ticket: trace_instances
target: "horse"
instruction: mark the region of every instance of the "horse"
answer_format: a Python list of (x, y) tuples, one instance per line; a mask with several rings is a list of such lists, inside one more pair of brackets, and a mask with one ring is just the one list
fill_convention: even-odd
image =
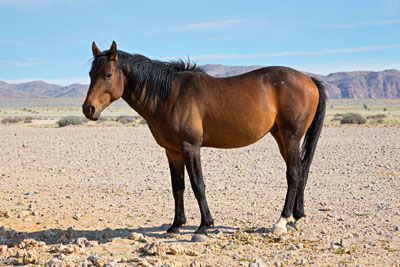
[(207, 236), (207, 230), (215, 225), (207, 203), (200, 156), (200, 147), (209, 147), (226, 149), (243, 147), (254, 143), (270, 132), (277, 143), (281, 154), (286, 164), (287, 191), (282, 213), (272, 228), (272, 233), (279, 235), (291, 230), (295, 230), (297, 221), (305, 216), (304, 207), (304, 193), (311, 164), (324, 121), (327, 97), (323, 84), (318, 80), (288, 67), (275, 66), (262, 68), (233, 77), (217, 78), (208, 75), (194, 63), (181, 60), (165, 62), (150, 59), (140, 54), (130, 54), (118, 49), (114, 40), (110, 49), (101, 52), (93, 41), (92, 46), (93, 60), (89, 74), (91, 81), (82, 109), (85, 116), (91, 120), (97, 120), (102, 112), (114, 101), (121, 98), (145, 120), (155, 140), (165, 151), (169, 165), (175, 209), (174, 221), (167, 231), (167, 235), (178, 235), (180, 227), (186, 223), (184, 207), (184, 173), (185, 167), (201, 213), (201, 223), (192, 237), (192, 241), (204, 241)]

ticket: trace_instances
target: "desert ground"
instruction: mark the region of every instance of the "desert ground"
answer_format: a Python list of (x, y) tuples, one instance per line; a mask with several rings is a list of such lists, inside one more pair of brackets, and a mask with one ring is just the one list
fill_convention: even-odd
[[(187, 221), (179, 236), (167, 238), (165, 233), (173, 219), (174, 207), (168, 166), (164, 151), (154, 141), (146, 125), (140, 124), (90, 123), (78, 126), (57, 127), (55, 122), (62, 112), (78, 114), (79, 107), (39, 106), (30, 107), (0, 105), (0, 116), (26, 116), (24, 112), (33, 113), (47, 123), (21, 123), (0, 125), (0, 265), (63, 266), (343, 266), (400, 266), (400, 129), (397, 118), (398, 103), (367, 103), (367, 108), (357, 104), (356, 111), (390, 113), (383, 124), (370, 122), (364, 125), (339, 125), (334, 119), (334, 114), (354, 109), (352, 105), (339, 101), (329, 105), (326, 126), (323, 130), (312, 166), (305, 195), (305, 206), (307, 217), (298, 222), (299, 230), (276, 236), (271, 233), (271, 227), (280, 216), (286, 192), (285, 165), (270, 134), (251, 146), (235, 150), (202, 149), (202, 159), (208, 202), (215, 221), (215, 228), (210, 230), (208, 240), (199, 243), (189, 242), (200, 221), (200, 212), (186, 174), (185, 204)], [(124, 106), (117, 106), (104, 115), (119, 115), (130, 111)], [(49, 114), (43, 115), (47, 107)]]

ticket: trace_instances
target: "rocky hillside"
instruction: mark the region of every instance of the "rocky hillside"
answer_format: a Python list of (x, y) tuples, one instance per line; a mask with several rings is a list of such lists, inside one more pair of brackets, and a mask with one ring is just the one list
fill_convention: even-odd
[[(330, 98), (369, 99), (367, 98), (378, 99), (389, 99), (400, 98), (400, 70), (386, 70), (378, 72), (369, 71), (341, 72), (333, 73), (326, 76), (308, 73), (307, 75), (315, 77), (321, 80), (325, 83)], [(88, 85), (74, 84), (65, 87), (40, 81), (36, 81), (18, 84), (10, 84), (0, 81), (0, 98), (4, 99), (11, 98), (39, 98), (43, 97), (56, 98), (84, 98), (88, 89)], [(224, 77), (238, 75), (256, 69), (263, 67), (261, 66), (235, 66), (213, 65), (204, 65), (203, 68), (208, 74), (217, 77)]]
[[(386, 70), (377, 72), (369, 71), (341, 72), (333, 73), (326, 76), (309, 73), (305, 74), (315, 77), (321, 80), (325, 83), (330, 98), (369, 99), (367, 98), (378, 99), (386, 99), (400, 98), (400, 70)], [(247, 66), (249, 67), (237, 66), (207, 65), (203, 66), (207, 73), (216, 77), (223, 77), (241, 74), (262, 67), (260, 66)]]

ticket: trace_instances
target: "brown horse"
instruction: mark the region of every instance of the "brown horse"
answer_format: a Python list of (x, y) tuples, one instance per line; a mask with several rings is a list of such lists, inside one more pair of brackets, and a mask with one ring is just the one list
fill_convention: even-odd
[(201, 212), (201, 223), (192, 240), (200, 241), (205, 239), (207, 229), (214, 224), (206, 199), (200, 156), (200, 147), (235, 148), (249, 145), (257, 141), (270, 132), (278, 144), (280, 152), (287, 165), (286, 177), (288, 186), (286, 198), (281, 216), (272, 229), (273, 233), (280, 234), (294, 228), (296, 221), (305, 216), (303, 199), (310, 166), (323, 124), (327, 97), (323, 85), (317, 80), (287, 67), (269, 67), (256, 70), (237, 76), (225, 78), (215, 78), (208, 75), (195, 65), (181, 61), (171, 62), (156, 61), (140, 55), (118, 51), (114, 41), (109, 50), (101, 52), (93, 41), (92, 48), (94, 58), (90, 73), (91, 83), (83, 107), (83, 112), (88, 119), (97, 120), (103, 110), (113, 102), (121, 97), (146, 120), (156, 142), (165, 149), (170, 169), (175, 207), (175, 216), (171, 227), (167, 230), (167, 234), (177, 234), (181, 226), (186, 223), (184, 208), (184, 167), (189, 174), (191, 184)]

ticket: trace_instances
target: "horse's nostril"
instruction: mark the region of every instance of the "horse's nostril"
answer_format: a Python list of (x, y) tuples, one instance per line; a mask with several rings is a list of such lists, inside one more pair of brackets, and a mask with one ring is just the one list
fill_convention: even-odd
[(88, 108), (89, 114), (92, 115), (95, 113), (95, 107), (93, 105), (89, 105)]

